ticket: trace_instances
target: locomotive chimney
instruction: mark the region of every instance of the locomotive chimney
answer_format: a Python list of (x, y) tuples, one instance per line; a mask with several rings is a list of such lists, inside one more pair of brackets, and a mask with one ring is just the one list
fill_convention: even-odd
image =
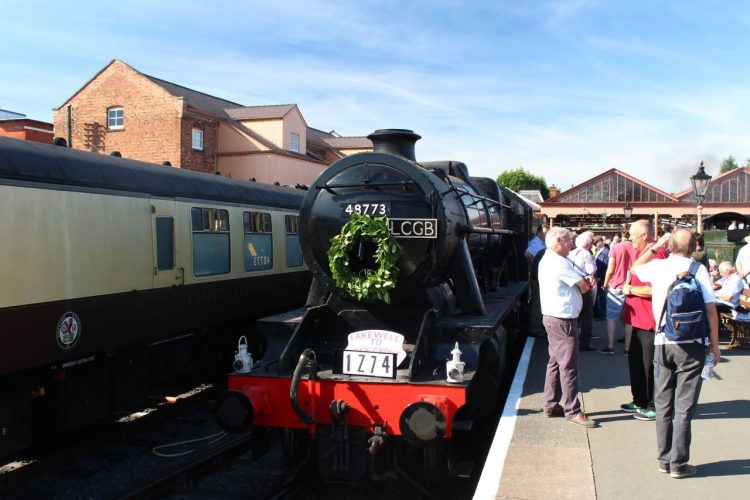
[(415, 162), (415, 144), (417, 140), (421, 139), (421, 136), (408, 129), (380, 129), (367, 136), (373, 143), (375, 152), (387, 153), (401, 156)]

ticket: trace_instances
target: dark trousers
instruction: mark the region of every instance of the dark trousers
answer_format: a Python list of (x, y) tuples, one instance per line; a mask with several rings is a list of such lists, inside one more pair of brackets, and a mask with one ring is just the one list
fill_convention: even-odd
[(682, 471), (689, 460), (689, 452), (691, 441), (691, 420), (696, 407), (702, 383), (701, 373), (705, 357), (705, 348), (700, 342), (656, 346), (654, 359), (655, 379), (655, 392), (654, 397), (656, 416), (656, 426), (658, 457), (659, 465), (669, 466), (671, 471)]
[(580, 332), (579, 345), (584, 346), (590, 345), (593, 325), (593, 316), (594, 298), (595, 294), (590, 290), (589, 292), (582, 294), (582, 308), (579, 315)]
[(570, 418), (581, 412), (578, 397), (577, 373), (578, 369), (578, 346), (579, 328), (577, 319), (566, 319), (543, 315), (543, 323), (547, 332), (549, 356), (544, 387), (544, 405), (547, 410), (551, 410), (560, 400), (563, 407), (566, 418)]
[(539, 284), (538, 280), (531, 278), (531, 285), (529, 329), (529, 335), (537, 337), (545, 337), (546, 333), (543, 326), (542, 317), (540, 297)]
[(594, 306), (594, 317), (602, 319), (606, 318), (607, 292), (601, 288), (601, 284), (598, 284), (598, 289), (596, 298)]
[(653, 409), (654, 405), (653, 399), (654, 389), (654, 340), (655, 334), (653, 331), (634, 328), (631, 338), (628, 360), (631, 388), (633, 401), (638, 407)]

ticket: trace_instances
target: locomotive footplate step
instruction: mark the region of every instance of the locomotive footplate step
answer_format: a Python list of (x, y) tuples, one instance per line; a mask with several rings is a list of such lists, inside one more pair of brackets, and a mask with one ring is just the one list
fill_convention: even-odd
[(480, 316), (450, 316), (441, 318), (436, 321), (433, 327), (436, 329), (454, 330), (470, 330), (476, 332), (484, 330), (489, 332), (494, 331), (512, 309), (514, 305), (521, 297), (527, 288), (527, 282), (524, 281), (520, 282), (509, 282), (507, 286), (496, 292), (489, 292), (483, 296), (487, 313)]
[(300, 323), (305, 311), (304, 307), (269, 316), (257, 320), (258, 327), (261, 328), (267, 324), (284, 323), (294, 328)]

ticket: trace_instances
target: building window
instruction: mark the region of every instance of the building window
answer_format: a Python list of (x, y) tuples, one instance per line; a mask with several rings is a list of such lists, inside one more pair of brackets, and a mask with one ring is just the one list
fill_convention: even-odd
[(295, 152), (299, 152), (299, 134), (291, 132), (290, 137), (290, 151)]
[(194, 128), (192, 131), (192, 149), (202, 151), (204, 146), (203, 137), (204, 139), (203, 131), (199, 129)]
[(107, 119), (108, 129), (113, 130), (122, 129), (123, 127), (124, 120), (123, 107), (114, 107), (108, 109), (107, 114)]
[(193, 240), (193, 272), (196, 277), (230, 273), (230, 233), (228, 211), (222, 209), (195, 207), (191, 209)]
[(243, 212), (244, 237), (245, 253), (244, 258), (246, 271), (256, 271), (273, 269), (273, 241), (271, 216), (269, 213), (253, 212)]

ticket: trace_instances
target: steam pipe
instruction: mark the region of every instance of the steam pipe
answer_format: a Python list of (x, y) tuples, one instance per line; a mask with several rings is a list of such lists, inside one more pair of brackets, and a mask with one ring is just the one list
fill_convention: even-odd
[(314, 351), (311, 349), (305, 349), (301, 355), (293, 374), (290, 387), (290, 400), (294, 410), (304, 423), (308, 424), (312, 424), (314, 420), (313, 416), (306, 412), (299, 403), (298, 396), (298, 389), (303, 373), (310, 367), (316, 365), (316, 359)]
[(508, 229), (500, 229), (488, 228), (476, 226), (459, 224), (457, 225), (457, 229), (460, 234), (509, 234), (511, 235), (516, 233), (516, 231)]

